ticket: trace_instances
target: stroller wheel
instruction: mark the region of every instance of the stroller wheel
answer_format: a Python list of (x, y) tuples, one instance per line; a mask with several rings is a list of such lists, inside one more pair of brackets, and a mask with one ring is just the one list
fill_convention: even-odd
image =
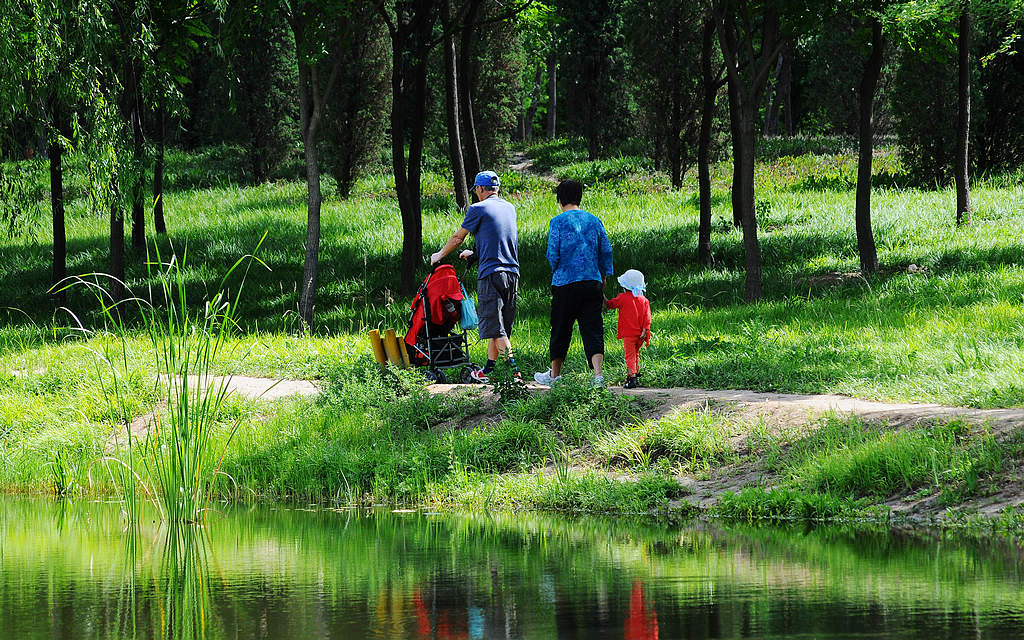
[(471, 384), (477, 382), (473, 379), (471, 374), (475, 371), (480, 371), (480, 366), (473, 364), (463, 367), (460, 373), (460, 379), (463, 384)]
[(433, 383), (445, 384), (447, 381), (446, 377), (443, 371), (439, 369), (429, 369), (424, 372), (424, 377), (429, 381)]

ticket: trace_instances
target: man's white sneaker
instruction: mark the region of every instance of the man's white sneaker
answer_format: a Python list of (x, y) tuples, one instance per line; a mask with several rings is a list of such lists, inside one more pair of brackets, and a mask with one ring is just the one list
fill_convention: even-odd
[(595, 387), (602, 388), (604, 387), (604, 379), (602, 375), (595, 375), (592, 381), (592, 385)]
[(553, 377), (549, 368), (546, 372), (538, 372), (534, 374), (534, 379), (537, 383), (548, 387), (552, 386), (561, 379), (561, 376)]

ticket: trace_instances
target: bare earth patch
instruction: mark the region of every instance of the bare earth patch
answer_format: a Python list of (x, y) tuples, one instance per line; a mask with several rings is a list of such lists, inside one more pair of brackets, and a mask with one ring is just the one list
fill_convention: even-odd
[[(210, 378), (209, 384), (220, 385), (226, 380), (228, 393), (251, 399), (271, 401), (294, 396), (312, 396), (318, 393), (319, 389), (314, 381), (306, 380), (295, 380), (240, 376), (223, 377), (217, 376)], [(153, 412), (134, 417), (128, 427), (133, 439), (145, 437), (155, 425), (158, 417), (168, 407), (163, 401), (155, 407)], [(112, 433), (107, 445), (107, 450), (114, 450), (127, 444), (126, 434), (121, 429)], [(197, 378), (189, 375), (189, 381), (192, 386), (197, 385)]]

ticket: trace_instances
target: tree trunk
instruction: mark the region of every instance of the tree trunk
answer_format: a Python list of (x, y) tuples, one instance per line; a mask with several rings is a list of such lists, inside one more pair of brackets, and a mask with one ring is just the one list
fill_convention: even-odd
[(142, 110), (141, 85), (137, 67), (133, 61), (132, 66), (130, 92), (130, 119), (133, 141), (133, 154), (135, 175), (132, 176), (133, 183), (132, 194), (132, 218), (131, 241), (133, 249), (139, 252), (145, 250), (146, 245), (144, 193), (145, 183), (144, 148), (144, 138), (142, 126)]
[(794, 126), (792, 101), (793, 89), (793, 67), (794, 57), (792, 47), (787, 47), (785, 54), (784, 66), (781, 72), (780, 89), (782, 93), (782, 109), (785, 121), (785, 135), (791, 138), (794, 134)]
[(773, 136), (778, 135), (779, 125), (779, 117), (782, 73), (785, 60), (784, 61), (785, 53), (780, 53), (777, 58), (773, 75), (774, 81), (765, 92), (765, 117), (763, 131), (765, 136)]
[(109, 284), (109, 293), (114, 302), (119, 302), (125, 298), (125, 282), (126, 278), (125, 261), (125, 239), (124, 216), (120, 206), (120, 200), (115, 176), (112, 191), (110, 211), (109, 274), (111, 278)]
[[(62, 160), (64, 148), (61, 140), (61, 136), (65, 130), (62, 110), (55, 104), (53, 108), (53, 115), (52, 119), (54, 131), (51, 135), (49, 152), (51, 204), (53, 240), (52, 285), (56, 285), (65, 279), (67, 272), (67, 254)], [(57, 304), (63, 303), (66, 297), (63, 291), (54, 293)]]
[(411, 223), (413, 207), (409, 189), (405, 149), (405, 135), (406, 125), (405, 106), (406, 98), (403, 68), (403, 52), (405, 45), (404, 25), (400, 23), (397, 27), (397, 31), (392, 37), (392, 92), (393, 96), (390, 120), (391, 129), (392, 165), (403, 230), (403, 249), (400, 268), (401, 286), (403, 293), (410, 291), (413, 285), (416, 263), (410, 259), (411, 251), (408, 246), (408, 229)]
[(548, 103), (547, 126), (547, 134), (550, 139), (554, 139), (556, 135), (557, 105), (557, 54), (556, 50), (553, 46), (548, 59)]
[(862, 274), (869, 275), (875, 272), (878, 266), (876, 246), (872, 231), (871, 210), (871, 193), (873, 142), (873, 101), (882, 65), (884, 42), (881, 23), (878, 19), (871, 19), (871, 51), (865, 64), (860, 84), (859, 103), (859, 147), (855, 213), (857, 240)]
[(741, 106), (741, 111), (739, 127), (741, 135), (740, 144), (734, 146), (735, 163), (739, 169), (740, 184), (733, 187), (733, 198), (739, 197), (742, 219), (743, 241), (745, 257), (745, 277), (744, 298), (746, 302), (754, 302), (760, 299), (762, 295), (761, 255), (757, 231), (754, 186), (755, 115), (753, 102), (744, 102)]
[(422, 212), (421, 189), (422, 157), (425, 136), (427, 85), (427, 50), (420, 51), (419, 62), (412, 68), (413, 78), (413, 110), (410, 131), (407, 186), (409, 194), (409, 210), (403, 213), (402, 291), (410, 295), (415, 289), (417, 277), (416, 270), (422, 262)]
[(459, 113), (463, 129), (461, 138), (464, 149), (463, 155), (467, 176), (473, 176), (482, 169), (473, 106), (473, 89), (474, 85), (473, 68), (473, 44), (477, 19), (482, 0), (469, 0), (469, 6), (461, 37), (460, 47), (457, 60), (460, 95)]
[[(683, 99), (681, 84), (674, 83), (669, 90), (669, 100), (670, 118), (667, 140), (667, 150), (670, 179), (674, 189), (682, 188), (683, 168), (684, 144), (682, 137), (683, 121), (682, 107)], [(680, 42), (680, 30), (678, 24), (672, 24), (673, 42)]]
[(531, 103), (525, 114), (524, 131), (524, 141), (528, 141), (532, 140), (533, 134), (534, 122), (539, 105), (542, 87), (541, 85), (543, 72), (542, 64), (538, 64), (536, 68), (534, 85), (531, 94)]
[[(712, 9), (718, 32), (721, 50), (726, 64), (730, 104), (730, 120), (733, 142), (734, 180), (732, 187), (734, 219), (739, 214), (743, 235), (746, 272), (744, 298), (747, 302), (754, 302), (762, 297), (761, 255), (757, 232), (754, 187), (755, 120), (759, 98), (782, 46), (778, 11), (770, 5), (765, 9), (761, 25), (760, 52), (755, 54), (753, 44), (755, 33), (748, 31), (744, 32), (737, 27), (737, 12), (742, 13), (748, 8), (744, 3), (739, 7), (716, 2)], [(738, 63), (741, 52), (745, 57), (744, 65)]]
[(969, 0), (965, 0), (959, 20), (958, 51), (958, 61), (959, 65), (957, 143), (954, 173), (957, 196), (956, 214), (957, 226), (967, 226), (971, 224), (971, 216), (969, 176), (969, 154), (970, 104), (970, 55), (972, 22), (969, 7)]
[(465, 210), (469, 203), (469, 196), (467, 174), (463, 154), (459, 120), (458, 81), (456, 59), (456, 44), (453, 32), (445, 33), (444, 47), (446, 120), (448, 136), (449, 156), (453, 177), (453, 186), (457, 205), (460, 210)]
[(154, 220), (155, 233), (165, 235), (167, 231), (164, 215), (163, 184), (165, 161), (165, 148), (166, 128), (165, 124), (166, 114), (166, 99), (162, 97), (158, 101), (157, 111), (156, 140), (157, 144), (153, 178)]
[(712, 76), (712, 63), (714, 24), (709, 20), (704, 25), (702, 44), (701, 66), (703, 93), (698, 152), (699, 219), (697, 260), (700, 265), (707, 267), (712, 266), (711, 241), (711, 214), (710, 150), (712, 127), (714, 119), (715, 103), (719, 87), (718, 79)]
[(733, 149), (733, 176), (731, 188), (732, 200), (733, 223), (736, 228), (742, 228), (743, 212), (741, 198), (737, 197), (737, 191), (741, 186), (742, 182), (741, 167), (737, 153), (737, 145), (741, 144), (742, 134), (739, 124), (739, 88), (730, 80), (727, 87), (729, 103), (730, 131)]
[(298, 64), (299, 74), (300, 117), (303, 139), (307, 187), (307, 230), (305, 242), (305, 255), (299, 309), (304, 331), (311, 329), (313, 320), (318, 274), (319, 247), (321, 234), (320, 219), (322, 200), (320, 175), (318, 162), (317, 139), (320, 111), (313, 94), (316, 90), (313, 85), (318, 82), (315, 65), (309, 65), (301, 62)]

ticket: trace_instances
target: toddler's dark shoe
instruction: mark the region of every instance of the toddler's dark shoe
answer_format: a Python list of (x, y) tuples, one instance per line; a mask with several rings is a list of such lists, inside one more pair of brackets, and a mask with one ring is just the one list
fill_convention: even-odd
[(629, 389), (637, 388), (639, 384), (638, 377), (639, 379), (639, 375), (632, 375), (627, 377), (622, 388)]

